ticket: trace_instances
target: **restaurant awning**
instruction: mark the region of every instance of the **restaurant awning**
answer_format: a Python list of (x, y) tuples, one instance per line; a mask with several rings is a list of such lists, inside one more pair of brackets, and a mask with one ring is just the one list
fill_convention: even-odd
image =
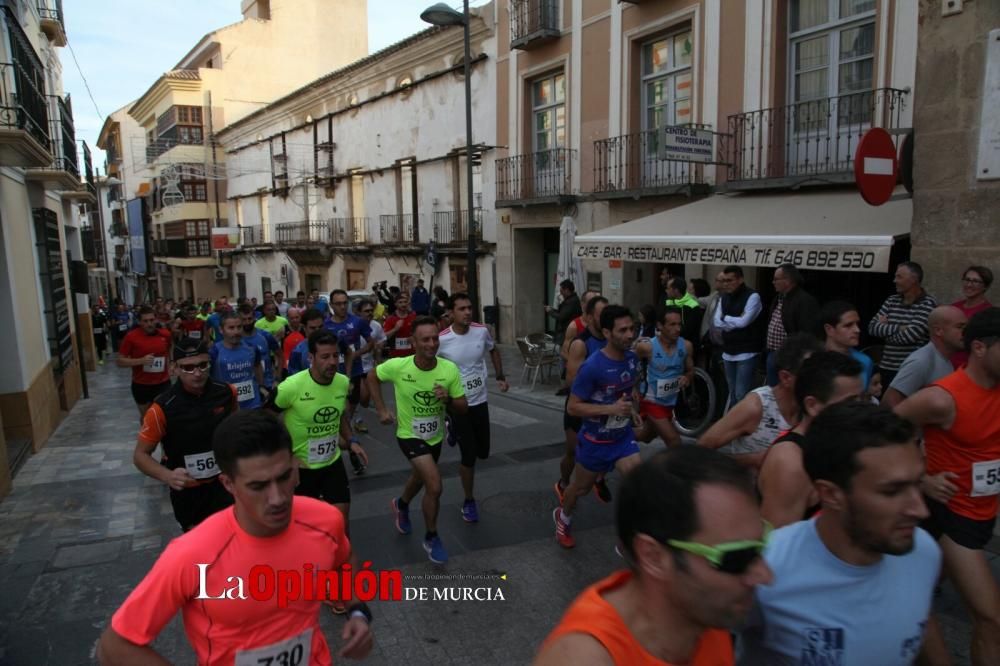
[(747, 267), (775, 267), (786, 262), (808, 269), (871, 272), (888, 272), (891, 247), (895, 239), (909, 234), (912, 216), (912, 199), (901, 198), (877, 207), (870, 206), (853, 190), (772, 194), (741, 193), (715, 195), (692, 203), (576, 237), (576, 255), (582, 259), (620, 260), (643, 262), (703, 264), (732, 264)]

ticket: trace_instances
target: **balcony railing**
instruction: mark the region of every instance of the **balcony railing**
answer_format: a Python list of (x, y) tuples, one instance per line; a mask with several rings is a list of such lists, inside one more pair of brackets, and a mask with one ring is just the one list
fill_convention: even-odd
[(400, 245), (415, 245), (419, 243), (419, 234), (418, 229), (419, 217), (412, 214), (399, 214), (395, 215), (380, 215), (380, 224), (381, 240), (383, 244)]
[(84, 178), (87, 191), (93, 195), (96, 199), (97, 193), (94, 175), (92, 155), (87, 143), (83, 140), (82, 145), (83, 150)]
[(511, 0), (509, 4), (511, 36), (511, 48), (520, 49), (526, 49), (531, 44), (550, 40), (560, 37), (559, 0)]
[(211, 257), (211, 240), (207, 237), (198, 237), (194, 238), (152, 240), (153, 256), (179, 258), (192, 258)]
[(662, 159), (658, 156), (660, 137), (656, 129), (594, 141), (594, 191), (600, 193), (668, 193), (686, 190), (692, 185), (704, 183), (703, 166), (693, 162)]
[(57, 96), (49, 96), (53, 101), (54, 110), (50, 133), (53, 140), (53, 151), (54, 159), (52, 168), (57, 171), (64, 171), (74, 175), (78, 180), (80, 175), (75, 136), (75, 130), (70, 99), (68, 94), (65, 99)]
[(38, 4), (38, 9), (40, 20), (40, 26), (43, 32), (58, 46), (66, 46), (66, 38), (62, 0), (41, 0)]
[(853, 182), (853, 159), (859, 140), (868, 129), (876, 127), (898, 130), (908, 91), (883, 88), (737, 114), (729, 117), (730, 146), (728, 182), (729, 189), (747, 189), (793, 185), (811, 180), (819, 182)]
[(577, 153), (573, 150), (560, 148), (504, 158), (496, 160), (496, 181), (498, 206), (500, 202), (523, 203), (538, 199), (547, 200), (571, 195), (572, 164)]
[(266, 233), (267, 229), (262, 225), (247, 225), (240, 228), (240, 246), (247, 247), (265, 245), (270, 243), (270, 234)]
[[(440, 245), (465, 245), (469, 239), (469, 210), (457, 211), (434, 212), (434, 241)], [(482, 242), (483, 211), (478, 208), (474, 210), (472, 232), (476, 243)]]
[(47, 105), (44, 93), (45, 87), (44, 67), (19, 24), (17, 18), (7, 5), (0, 8), (0, 19), (5, 24), (12, 61), (0, 63), (0, 129), (21, 130), (26, 131), (47, 151), (51, 151)]

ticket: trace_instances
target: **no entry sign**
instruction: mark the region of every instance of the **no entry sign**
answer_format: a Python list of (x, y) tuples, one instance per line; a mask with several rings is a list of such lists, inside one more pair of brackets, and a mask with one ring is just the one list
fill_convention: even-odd
[(890, 198), (898, 180), (898, 165), (896, 149), (891, 136), (886, 130), (879, 128), (872, 128), (861, 138), (855, 155), (854, 172), (856, 182), (862, 197), (869, 205), (877, 206), (886, 203)]

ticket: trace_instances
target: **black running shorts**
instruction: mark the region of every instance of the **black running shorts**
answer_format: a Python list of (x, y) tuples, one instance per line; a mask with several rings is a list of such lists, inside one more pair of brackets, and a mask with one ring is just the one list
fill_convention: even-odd
[(310, 469), (303, 466), (299, 467), (299, 484), (295, 491), (296, 494), (323, 500), (330, 504), (349, 504), (351, 500), (349, 481), (343, 461), (345, 455), (341, 455), (338, 459), (325, 467), (317, 469)]

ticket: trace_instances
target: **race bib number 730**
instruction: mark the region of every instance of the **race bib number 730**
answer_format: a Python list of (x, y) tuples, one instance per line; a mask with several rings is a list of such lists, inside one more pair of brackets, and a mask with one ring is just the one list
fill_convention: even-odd
[(236, 653), (235, 666), (308, 666), (310, 662), (312, 637), (313, 628), (309, 628), (298, 635), (283, 641), (259, 648), (248, 650), (241, 650)]

